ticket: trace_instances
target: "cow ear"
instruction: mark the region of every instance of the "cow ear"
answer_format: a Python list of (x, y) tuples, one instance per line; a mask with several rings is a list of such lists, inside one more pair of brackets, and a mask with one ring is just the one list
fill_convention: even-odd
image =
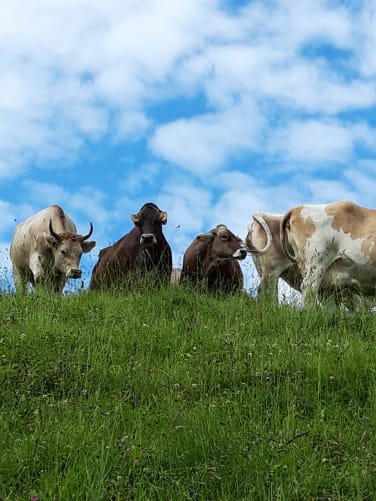
[(167, 212), (165, 211), (161, 211), (160, 216), (160, 221), (162, 224), (166, 224), (167, 222)]
[(139, 219), (137, 215), (138, 214), (133, 214), (131, 215), (131, 219), (136, 225), (139, 221)]
[(45, 232), (43, 232), (43, 236), (45, 241), (49, 247), (54, 247), (56, 248), (58, 244), (58, 242), (55, 237), (50, 234), (48, 234)]
[(211, 232), (207, 233), (200, 234), (195, 238), (200, 241), (206, 243), (210, 242), (214, 237), (213, 233)]
[(84, 253), (90, 252), (95, 246), (96, 245), (96, 241), (83, 241), (82, 244), (82, 249)]

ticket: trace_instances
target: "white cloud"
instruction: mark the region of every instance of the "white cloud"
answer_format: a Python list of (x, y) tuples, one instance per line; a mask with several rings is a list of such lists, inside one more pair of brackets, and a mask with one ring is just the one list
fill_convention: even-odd
[(29, 180), (30, 181), (24, 181), (23, 186), (28, 194), (29, 199), (35, 203), (33, 204), (39, 203), (41, 209), (47, 206), (60, 203), (62, 204), (66, 197), (66, 192), (64, 188), (60, 185), (47, 183), (38, 182)]
[[(376, 102), (375, 88), (372, 82), (363, 82), (356, 79), (355, 75), (349, 79), (347, 69), (353, 71), (353, 62), (351, 58), (353, 27), (354, 20), (347, 10), (339, 7), (332, 9), (327, 8), (325, 2), (302, 1), (298, 3), (289, 1), (280, 1), (267, 6), (257, 2), (251, 2), (237, 22), (242, 36), (230, 39), (223, 43), (217, 42), (209, 44), (201, 51), (183, 61), (178, 78), (180, 85), (191, 91), (196, 87), (204, 86), (207, 101), (215, 106), (231, 105), (236, 96), (247, 95), (248, 99), (254, 96), (257, 100), (272, 99), (296, 108), (327, 113), (335, 113), (350, 107), (364, 107)], [(315, 48), (310, 56), (303, 51), (311, 46), (320, 48), (323, 44), (332, 45), (336, 49), (345, 51), (342, 63), (333, 66), (330, 61), (324, 58), (324, 53), (315, 54)], [(248, 30), (241, 30), (247, 20)]]
[(344, 177), (349, 185), (352, 189), (354, 194), (353, 199), (363, 206), (373, 207), (376, 208), (375, 200), (376, 186), (375, 174), (376, 170), (376, 161), (374, 160), (371, 162), (363, 162), (352, 165), (344, 171)]
[(277, 33), (279, 42), (283, 42), (287, 46), (293, 44), (293, 46), (300, 46), (313, 40), (318, 39), (324, 40), (338, 46), (349, 46), (352, 30), (352, 21), (348, 11), (339, 4), (332, 8), (327, 0), (319, 0), (315, 1), (307, 0), (302, 0), (298, 3), (293, 0), (282, 0), (278, 5), (276, 15), (270, 17), (273, 28), (273, 33)]
[(321, 179), (317, 180), (308, 181), (307, 185), (311, 192), (314, 199), (315, 203), (329, 203), (338, 200), (355, 200), (356, 196), (356, 191), (347, 186), (344, 180), (340, 181), (333, 180), (329, 179)]
[(120, 113), (117, 118), (115, 128), (117, 132), (115, 135), (115, 137), (118, 142), (123, 141), (127, 138), (132, 139), (138, 139), (148, 130), (151, 125), (150, 119), (141, 111), (131, 110), (125, 113)]
[(314, 63), (299, 57), (280, 67), (276, 67), (274, 71), (270, 67), (262, 80), (264, 93), (279, 102), (289, 106), (294, 110), (317, 112), (330, 115), (346, 110), (350, 110), (354, 108), (363, 108), (375, 104), (376, 100), (375, 86), (369, 82), (363, 82), (356, 80), (348, 82), (339, 75), (333, 74), (333, 71), (319, 60)]
[(196, 186), (185, 179), (184, 184), (180, 184), (170, 180), (164, 184), (161, 196), (161, 205), (168, 209), (168, 227), (174, 230), (179, 229), (180, 234), (189, 234), (193, 236), (200, 232), (208, 230), (206, 226), (211, 217), (212, 195), (209, 190)]
[[(33, 211), (33, 206), (28, 203), (24, 203), (18, 204), (9, 202), (4, 200), (0, 200), (1, 225), (0, 230), (0, 240), (5, 240), (5, 237), (13, 232), (17, 224), (31, 215)], [(8, 245), (8, 247), (10, 243), (10, 239)]]
[(372, 78), (376, 73), (376, 60), (375, 56), (376, 50), (376, 6), (374, 0), (370, 0), (368, 8), (363, 9), (356, 23), (354, 23), (354, 32), (356, 39), (358, 42), (356, 48), (355, 55), (360, 72), (367, 78)]
[[(147, 163), (136, 166), (134, 164), (134, 160), (125, 158), (123, 161), (124, 167), (124, 173), (122, 178), (118, 179), (118, 185), (122, 193), (128, 195), (132, 199), (136, 194), (142, 193), (146, 188), (150, 188), (154, 184), (156, 179), (163, 173), (163, 169), (161, 165), (157, 163)], [(139, 203), (143, 203), (141, 199)]]
[(258, 110), (249, 103), (241, 103), (240, 105), (219, 113), (212, 113), (189, 119), (183, 119), (158, 127), (150, 141), (150, 147), (154, 153), (179, 166), (189, 171), (202, 176), (221, 168), (231, 155), (254, 148), (258, 150), (259, 128), (262, 118)]
[(111, 216), (104, 206), (104, 195), (98, 190), (82, 187), (78, 190), (68, 190), (59, 185), (55, 184), (31, 181), (30, 180), (23, 183), (23, 188), (29, 195), (29, 199), (33, 201), (34, 208), (26, 217), (32, 216), (36, 212), (48, 206), (56, 204), (61, 206), (74, 221), (80, 233), (86, 233), (90, 221), (92, 221), (100, 235), (100, 228), (107, 223)]
[(285, 128), (279, 131), (275, 138), (272, 148), (282, 153), (292, 160), (302, 162), (301, 169), (312, 168), (311, 164), (316, 165), (325, 162), (343, 162), (351, 159), (355, 143), (359, 142), (368, 146), (372, 146), (372, 139), (376, 133), (367, 126), (363, 124), (346, 125), (339, 122), (329, 121), (310, 120), (291, 123)]

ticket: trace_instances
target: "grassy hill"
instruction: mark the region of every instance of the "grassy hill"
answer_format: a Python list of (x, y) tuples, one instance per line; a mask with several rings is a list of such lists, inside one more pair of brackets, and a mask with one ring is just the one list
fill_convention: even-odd
[(349, 315), (339, 310), (308, 311), (288, 306), (279, 307), (241, 295), (227, 298), (218, 298), (184, 288), (166, 288), (128, 294), (84, 292), (63, 297), (34, 294), (22, 297), (5, 294), (0, 296), (0, 501), (28, 500), (34, 495), (40, 500), (285, 500), (373, 500), (376, 492), (376, 318), (366, 311)]

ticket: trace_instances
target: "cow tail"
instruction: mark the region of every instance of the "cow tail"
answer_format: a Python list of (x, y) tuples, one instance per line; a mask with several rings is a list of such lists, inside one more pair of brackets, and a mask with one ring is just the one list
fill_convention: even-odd
[[(261, 249), (256, 248), (252, 243), (252, 249), (248, 249), (249, 251), (253, 253), (262, 254), (266, 253), (269, 249), (272, 243), (272, 235), (269, 226), (260, 212), (255, 212), (252, 217), (255, 221), (262, 227), (265, 232), (267, 240), (265, 246)], [(252, 237), (251, 240), (252, 241)]]
[(297, 262), (297, 258), (291, 245), (291, 241), (290, 237), (291, 233), (290, 220), (293, 209), (290, 209), (283, 217), (280, 224), (280, 239), (281, 247), (286, 256), (292, 261), (296, 263)]

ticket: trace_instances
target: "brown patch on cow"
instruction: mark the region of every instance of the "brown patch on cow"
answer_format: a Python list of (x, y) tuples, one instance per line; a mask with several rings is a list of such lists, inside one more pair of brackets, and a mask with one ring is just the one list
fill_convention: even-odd
[(310, 239), (316, 230), (316, 227), (312, 218), (313, 217), (305, 217), (301, 214), (304, 208), (302, 205), (293, 209), (291, 213), (290, 226), (294, 228), (294, 232), (293, 236), (296, 243), (298, 249), (304, 249), (306, 244), (307, 240)]
[(291, 219), (299, 234), (305, 237), (305, 240), (311, 238), (315, 231), (316, 231), (316, 227), (311, 216), (305, 218), (302, 214), (304, 207), (297, 207), (292, 213)]
[(354, 240), (360, 238), (360, 235), (356, 228), (363, 228), (362, 222), (363, 218), (362, 211), (358, 211), (361, 208), (351, 202), (344, 201), (328, 205), (325, 210), (328, 216), (333, 218), (331, 225), (332, 228), (337, 231), (342, 231)]
[(361, 207), (349, 201), (344, 201), (331, 204), (326, 207), (326, 213), (333, 218), (332, 224), (332, 228), (338, 231), (342, 230), (346, 234), (350, 236), (353, 240), (364, 238), (369, 238), (371, 235), (376, 236), (376, 210)]
[(63, 232), (58, 234), (60, 239), (63, 240), (76, 242), (74, 241), (79, 241), (83, 238), (82, 237), (81, 235), (68, 232)]
[(373, 263), (376, 263), (376, 210), (362, 207), (350, 201), (344, 201), (331, 204), (326, 208), (326, 213), (334, 218), (331, 225), (336, 231), (342, 231), (353, 240), (362, 240), (361, 246), (361, 250), (364, 255), (368, 256)]

